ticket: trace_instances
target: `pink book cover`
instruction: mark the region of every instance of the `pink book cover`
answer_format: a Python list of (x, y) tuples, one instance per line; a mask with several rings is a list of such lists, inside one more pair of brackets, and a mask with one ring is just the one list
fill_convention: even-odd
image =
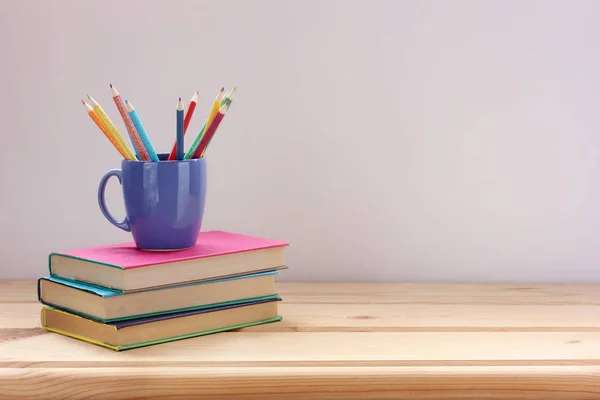
[(129, 269), (165, 263), (210, 257), (247, 251), (287, 246), (288, 242), (267, 239), (221, 231), (208, 231), (200, 233), (196, 246), (187, 250), (167, 252), (159, 252), (143, 251), (137, 248), (133, 242), (114, 244), (89, 248), (77, 249), (64, 252), (52, 252), (49, 257), (50, 271), (53, 256), (58, 255), (97, 263), (121, 269)]

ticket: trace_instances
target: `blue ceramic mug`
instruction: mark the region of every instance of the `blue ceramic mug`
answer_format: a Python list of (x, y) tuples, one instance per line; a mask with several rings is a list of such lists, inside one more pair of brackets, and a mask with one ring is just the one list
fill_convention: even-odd
[[(204, 158), (176, 161), (166, 161), (169, 154), (159, 154), (159, 162), (122, 160), (121, 170), (115, 169), (108, 172), (101, 178), (98, 190), (98, 201), (100, 209), (109, 222), (121, 229), (131, 232), (137, 247), (143, 250), (179, 250), (193, 247), (197, 240), (201, 227), (205, 207), (206, 187), (206, 164)], [(108, 210), (105, 203), (105, 188), (111, 176), (116, 176), (122, 186), (126, 213), (126, 217), (121, 221), (117, 221)]]

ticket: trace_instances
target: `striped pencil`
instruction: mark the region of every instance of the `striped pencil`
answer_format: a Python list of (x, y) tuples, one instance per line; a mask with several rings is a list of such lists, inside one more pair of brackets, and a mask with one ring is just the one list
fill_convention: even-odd
[(114, 86), (110, 84), (111, 91), (113, 98), (113, 100), (124, 122), (131, 141), (136, 154), (137, 158), (143, 161), (149, 161), (150, 158), (138, 133), (126, 109), (125, 103), (120, 95)]
[(183, 160), (184, 158), (184, 107), (180, 96), (177, 104), (176, 119), (176, 160)]
[[(190, 122), (192, 116), (197, 104), (198, 96), (198, 92), (196, 92), (189, 103), (188, 107), (185, 111), (184, 118), (184, 136), (186, 132)], [(171, 152), (169, 155), (168, 160), (176, 160), (176, 141), (172, 147)]]
[(121, 148), (125, 151), (127, 155), (126, 159), (131, 160), (135, 160), (136, 158), (123, 139), (121, 135), (118, 130), (104, 111), (100, 104), (88, 94), (87, 97), (91, 101), (93, 105), (93, 109), (97, 114), (100, 119), (106, 127), (111, 133), (111, 134), (120, 145)]
[(206, 132), (203, 136), (197, 148), (193, 154), (191, 158), (196, 158), (203, 157), (206, 150), (216, 131), (224, 117), (227, 110), (227, 105), (222, 105), (219, 109), (212, 122)]
[(88, 104), (83, 100), (81, 101), (90, 117), (100, 129), (113, 145), (125, 159), (131, 159), (130, 156), (110, 131), (108, 128), (102, 121), (94, 109)]
[(222, 105), (225, 95), (223, 87), (217, 95), (213, 102), (209, 115), (206, 121), (197, 136), (192, 145), (186, 154), (184, 158), (189, 159), (193, 155), (197, 148), (206, 130), (210, 125), (215, 116)]
[(151, 161), (159, 161), (158, 157), (151, 143), (143, 125), (142, 124), (137, 112), (131, 103), (127, 100), (125, 100), (126, 107), (130, 117), (148, 153), (149, 157)]
[(203, 137), (206, 126), (206, 121), (199, 133), (194, 141), (186, 153), (184, 157), (185, 160), (192, 158), (192, 156), (196, 150), (199, 145), (202, 138)]

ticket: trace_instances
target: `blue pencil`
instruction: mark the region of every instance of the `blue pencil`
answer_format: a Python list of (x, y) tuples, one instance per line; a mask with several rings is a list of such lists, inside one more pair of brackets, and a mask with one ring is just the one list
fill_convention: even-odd
[(125, 100), (126, 107), (129, 115), (147, 151), (151, 161), (159, 161), (158, 157), (149, 139), (136, 111), (131, 103)]
[(176, 126), (177, 130), (176, 135), (176, 160), (184, 160), (184, 107), (180, 96), (177, 105), (177, 121)]

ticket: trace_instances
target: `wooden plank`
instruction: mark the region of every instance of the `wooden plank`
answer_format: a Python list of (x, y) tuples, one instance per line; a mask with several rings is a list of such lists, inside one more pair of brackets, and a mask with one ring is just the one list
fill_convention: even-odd
[[(317, 282), (299, 283), (279, 282), (276, 287), (279, 294), (289, 303), (330, 303), (353, 304), (502, 304), (512, 305), (527, 304), (552, 305), (600, 305), (600, 284), (457, 284), (403, 283), (337, 283)], [(35, 281), (0, 281), (0, 302), (37, 302)]]
[[(456, 303), (481, 304), (574, 304), (600, 305), (600, 284), (534, 284), (530, 285), (516, 284), (444, 284), (410, 283), (280, 283), (276, 285), (278, 293), (289, 302), (316, 302), (339, 303), (399, 303), (452, 304)], [(14, 302), (37, 301), (35, 281), (0, 281), (0, 302)]]
[(308, 282), (306, 283), (279, 283), (277, 287), (280, 295), (289, 303), (330, 303), (353, 304), (384, 304), (388, 303), (413, 304), (503, 304), (512, 305), (528, 304), (551, 305), (600, 305), (600, 284), (466, 284), (452, 283), (448, 284), (422, 283), (346, 283)]
[(600, 365), (600, 334), (587, 332), (484, 332), (445, 333), (422, 332), (348, 332), (344, 333), (326, 332), (296, 332), (292, 334), (277, 332), (233, 332), (200, 337), (117, 353), (107, 349), (54, 333), (12, 340), (0, 343), (0, 367), (29, 367), (36, 366), (69, 367), (109, 366), (120, 367), (187, 366), (210, 367), (224, 366), (233, 367), (280, 366), (284, 367), (319, 366), (429, 366), (452, 365), (462, 366), (575, 365)]
[(27, 302), (25, 303), (0, 303), (0, 330), (5, 329), (28, 329), (35, 328), (40, 326), (40, 311), (42, 307), (42, 304), (35, 302)]
[(33, 281), (0, 281), (0, 398), (137, 398), (141, 397), (222, 398), (230, 396), (242, 399), (327, 399), (370, 398), (477, 399), (481, 398), (574, 399), (600, 398), (600, 285), (506, 285), (361, 283), (279, 283), (278, 291), (284, 300), (280, 305), (283, 322), (138, 349), (119, 353), (39, 329), (39, 309)]
[(30, 302), (37, 302), (37, 282), (32, 280), (0, 280), (0, 303)]
[(579, 400), (596, 399), (600, 397), (600, 367), (550, 367), (393, 367), (385, 368), (370, 367), (254, 368), (58, 368), (0, 369), (0, 398), (5, 399), (29, 398), (41, 400), (48, 399), (90, 399), (187, 398), (220, 399), (232, 397), (245, 400), (294, 399), (344, 400), (353, 398), (376, 399), (418, 398), (423, 399), (527, 399), (532, 400), (575, 399)]
[[(600, 331), (600, 307), (584, 305), (579, 306), (569, 305), (559, 307), (546, 305), (503, 305), (433, 304), (429, 305), (419, 304), (330, 304), (326, 303), (288, 304), (285, 300), (279, 305), (280, 313), (284, 318), (280, 323), (261, 325), (244, 329), (244, 331), (267, 332), (335, 332), (364, 331), (395, 332), (408, 331), (550, 331)], [(32, 329), (40, 326), (40, 310), (42, 305), (38, 303), (0, 303), (0, 329)]]
[(560, 307), (544, 305), (482, 305), (454, 304), (450, 305), (396, 304), (333, 304), (311, 303), (306, 304), (288, 303), (284, 301), (279, 307), (283, 320), (276, 324), (257, 326), (244, 329), (245, 331), (316, 332), (450, 332), (472, 331), (476, 332), (495, 331), (513, 331), (517, 332), (580, 331), (600, 332), (600, 306), (577, 306), (569, 305)]
[[(276, 287), (279, 294), (290, 302), (360, 303), (399, 303), (452, 304), (456, 303), (481, 304), (547, 304), (600, 305), (600, 284), (459, 284), (396, 283), (298, 283), (279, 282)], [(36, 281), (0, 281), (0, 302), (37, 302)]]
[(49, 333), (43, 329), (39, 328), (35, 328), (31, 329), (0, 329), (0, 344), (16, 340), (20, 340), (26, 338), (47, 334)]

